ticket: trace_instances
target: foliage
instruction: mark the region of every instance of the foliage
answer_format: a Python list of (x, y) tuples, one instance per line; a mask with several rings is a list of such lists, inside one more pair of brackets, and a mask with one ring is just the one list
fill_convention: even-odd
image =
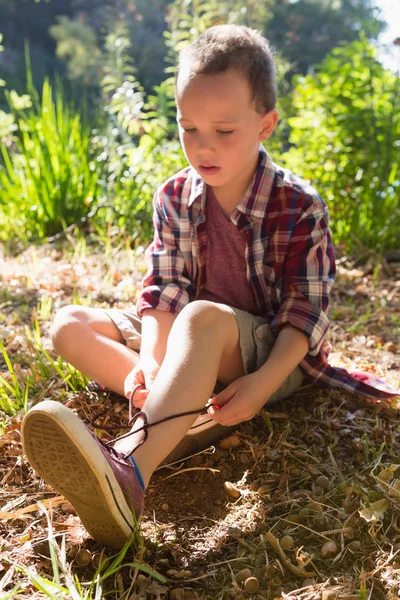
[(30, 96), (19, 97), (14, 91), (7, 92), (7, 96), (15, 129), (15, 145), (8, 149), (5, 144), (1, 147), (4, 164), (0, 169), (0, 215), (1, 239), (5, 240), (11, 237), (28, 240), (52, 235), (87, 215), (91, 203), (96, 201), (100, 191), (98, 180), (102, 169), (101, 161), (92, 161), (91, 151), (90, 128), (82, 115), (72, 106), (67, 106), (64, 100), (62, 86), (58, 85), (55, 92), (56, 100), (53, 99), (53, 89), (49, 82), (45, 80), (40, 101), (35, 90), (30, 84)]
[(370, 39), (375, 39), (382, 30), (384, 25), (377, 15), (377, 9), (371, 5), (370, 0), (339, 0), (333, 3), (329, 0), (299, 0), (295, 2), (275, 2), (271, 18), (264, 29), (264, 33), (273, 45), (292, 65), (292, 73), (305, 74), (317, 64), (335, 47), (346, 42), (358, 40), (360, 30)]
[(57, 55), (67, 63), (68, 71), (68, 77), (73, 80), (79, 80), (87, 86), (97, 86), (99, 81), (103, 60), (103, 56), (98, 44), (97, 36), (95, 30), (84, 22), (71, 19), (66, 16), (62, 15), (57, 17), (57, 24), (53, 25), (49, 28), (49, 32), (57, 43)]
[(337, 240), (349, 247), (360, 242), (368, 247), (381, 250), (399, 245), (398, 225), (400, 214), (400, 181), (399, 172), (400, 158), (399, 77), (382, 67), (376, 60), (375, 50), (362, 38), (350, 45), (336, 49), (321, 64), (316, 74), (298, 78), (293, 98), (293, 103), (297, 115), (288, 120), (291, 128), (290, 141), (293, 145), (283, 157), (288, 167), (313, 183), (328, 202), (332, 216), (332, 225)]

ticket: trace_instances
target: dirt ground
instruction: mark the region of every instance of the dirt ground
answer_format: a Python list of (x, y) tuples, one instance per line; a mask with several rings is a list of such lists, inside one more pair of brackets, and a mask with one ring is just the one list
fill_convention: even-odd
[[(318, 600), (394, 600), (400, 598), (400, 408), (399, 402), (375, 402), (362, 397), (305, 383), (298, 393), (238, 427), (229, 439), (187, 460), (157, 470), (147, 493), (139, 547), (127, 551), (124, 563), (138, 562), (154, 571), (149, 575), (132, 566), (124, 566), (106, 580), (102, 597), (136, 599), (236, 599), (240, 598)], [(41, 368), (29, 342), (29, 331), (40, 330), (40, 345), (52, 354), (49, 332), (52, 315), (61, 306), (75, 301), (100, 306), (126, 307), (135, 297), (143, 269), (142, 253), (123, 250), (99, 252), (75, 245), (69, 256), (54, 248), (30, 249), (16, 258), (3, 258), (0, 297), (0, 337), (21, 382), (35, 371), (36, 379), (29, 396), (29, 405), (45, 398), (63, 401), (87, 422), (98, 411), (108, 408), (107, 424), (124, 422), (128, 403), (118, 395), (87, 390), (70, 391), (59, 374)], [(35, 475), (23, 456), (20, 437), (21, 412), (13, 417), (3, 416), (3, 434), (0, 439), (0, 598), (45, 598), (18, 565), (51, 580), (53, 573), (48, 541), (48, 520), (37, 501), (44, 503), (58, 545), (65, 534), (65, 554), (69, 569), (83, 582), (92, 581), (102, 547), (87, 535), (70, 505)], [(342, 258), (332, 297), (331, 361), (337, 365), (373, 371), (393, 385), (400, 386), (400, 263), (384, 264), (379, 270), (372, 264), (359, 268)], [(4, 376), (8, 368), (0, 354), (1, 371)], [(116, 553), (104, 548), (105, 557)], [(18, 582), (21, 590), (11, 592)], [(166, 579), (156, 579), (155, 572)]]

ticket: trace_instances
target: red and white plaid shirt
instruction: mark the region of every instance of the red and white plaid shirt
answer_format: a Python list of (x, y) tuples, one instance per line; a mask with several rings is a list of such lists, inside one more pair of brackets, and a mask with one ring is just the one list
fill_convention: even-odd
[[(289, 323), (306, 334), (309, 339), (309, 352), (300, 364), (308, 378), (319, 384), (344, 388), (376, 398), (393, 397), (397, 392), (368, 374), (356, 375), (329, 365), (323, 343), (329, 328), (327, 313), (330, 292), (335, 276), (335, 257), (328, 226), (329, 216), (328, 208), (313, 187), (287, 170), (274, 164), (264, 148), (260, 146), (259, 163), (252, 182), (242, 201), (231, 214), (231, 220), (246, 236), (247, 278), (254, 292), (260, 315), (264, 316), (277, 333), (284, 324)], [(205, 222), (206, 184), (192, 167), (187, 167), (167, 180), (157, 191), (154, 198), (154, 239), (147, 251), (148, 269), (143, 281), (143, 288), (137, 303), (137, 310), (140, 317), (149, 307), (177, 314), (187, 304), (196, 299), (205, 281), (207, 240)]]

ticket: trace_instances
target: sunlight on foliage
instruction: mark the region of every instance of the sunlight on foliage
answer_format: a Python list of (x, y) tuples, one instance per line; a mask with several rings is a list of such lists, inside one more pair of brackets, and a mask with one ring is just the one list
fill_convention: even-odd
[(348, 46), (334, 50), (319, 67), (315, 75), (298, 78), (293, 95), (293, 103), (296, 115), (289, 119), (291, 148), (283, 155), (286, 165), (296, 173), (311, 181), (327, 202), (331, 210), (331, 221), (336, 241), (341, 242), (348, 248), (361, 245), (380, 250), (399, 246), (398, 227), (392, 225), (400, 220), (400, 154), (399, 77), (376, 62), (376, 51), (363, 39)]

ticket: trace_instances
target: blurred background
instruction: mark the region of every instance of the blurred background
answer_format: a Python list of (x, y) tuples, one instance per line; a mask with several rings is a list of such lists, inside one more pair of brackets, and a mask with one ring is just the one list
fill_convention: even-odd
[(400, 195), (399, 75), (400, 59), (400, 5), (393, 0), (255, 0), (246, 1), (229, 0), (0, 0), (0, 240), (13, 252), (30, 243), (51, 240), (67, 228), (80, 223), (92, 236), (126, 238), (132, 246), (148, 242), (151, 234), (151, 198), (158, 185), (186, 164), (178, 141), (173, 98), (173, 77), (177, 53), (208, 26), (228, 22), (253, 26), (268, 38), (275, 52), (278, 71), (280, 124), (266, 146), (275, 161), (312, 182), (331, 209), (333, 237), (340, 252), (353, 254), (359, 261), (399, 249)]

